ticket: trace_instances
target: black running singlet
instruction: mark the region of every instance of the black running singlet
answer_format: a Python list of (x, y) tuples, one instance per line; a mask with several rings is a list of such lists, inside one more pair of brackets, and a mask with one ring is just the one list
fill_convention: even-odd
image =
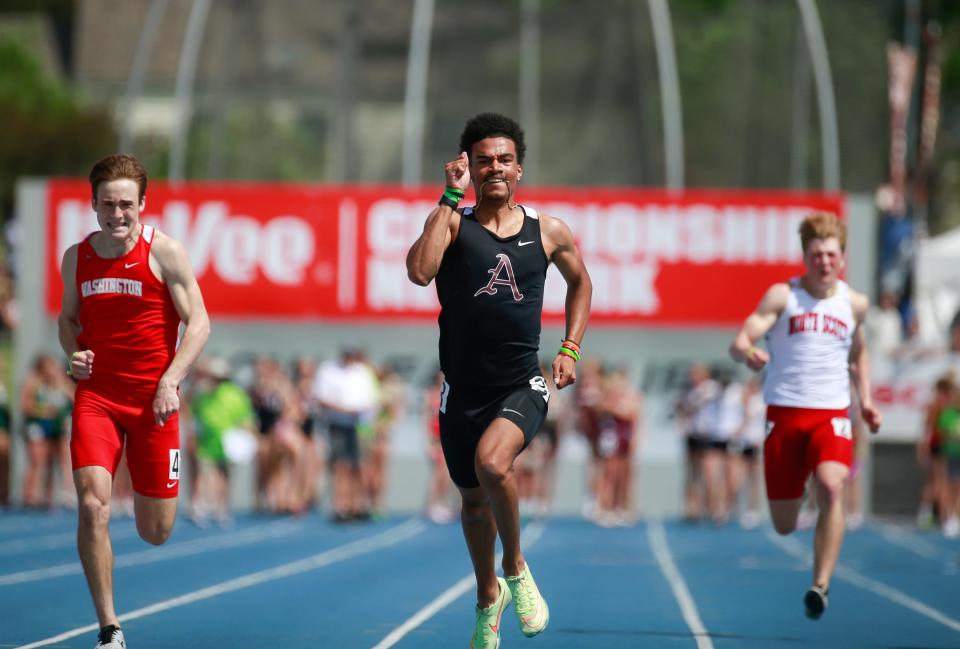
[(525, 216), (520, 233), (506, 238), (499, 237), (478, 223), (472, 208), (466, 208), (461, 218), (458, 236), (446, 250), (435, 280), (441, 309), (439, 317), (440, 338), (439, 345), (441, 367), (449, 384), (456, 386), (469, 385), (504, 386), (521, 384), (539, 372), (538, 354), (544, 286), (548, 262), (541, 238), (539, 218), (534, 210), (520, 206)]

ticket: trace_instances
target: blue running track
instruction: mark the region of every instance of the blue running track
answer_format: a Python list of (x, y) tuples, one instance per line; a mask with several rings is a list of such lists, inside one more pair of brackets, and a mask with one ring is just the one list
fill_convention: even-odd
[[(754, 530), (646, 520), (630, 528), (602, 529), (580, 520), (559, 518), (525, 522), (525, 553), (550, 607), (551, 619), (546, 633), (532, 639), (522, 637), (511, 609), (504, 618), (501, 648), (562, 649), (688, 648), (947, 649), (960, 647), (960, 541), (879, 522), (847, 535), (825, 617), (814, 623), (803, 616), (802, 597), (809, 581), (810, 531), (779, 538), (767, 526)], [(468, 648), (473, 626), (474, 584), (459, 525), (434, 525), (415, 518), (394, 518), (377, 523), (337, 526), (315, 515), (300, 518), (240, 517), (232, 530), (199, 529), (181, 519), (167, 545), (152, 548), (138, 538), (131, 520), (115, 520), (111, 526), (116, 562), (114, 577), (117, 605), (130, 649), (389, 649)], [(94, 612), (75, 550), (75, 514), (0, 513), (0, 647), (91, 648), (95, 642)]]

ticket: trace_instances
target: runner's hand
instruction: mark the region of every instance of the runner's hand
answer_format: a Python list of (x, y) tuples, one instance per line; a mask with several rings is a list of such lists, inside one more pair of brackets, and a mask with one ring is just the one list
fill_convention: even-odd
[(746, 365), (753, 371), (758, 372), (762, 370), (769, 361), (769, 354), (764, 350), (758, 347), (752, 346), (744, 355)]
[(882, 420), (882, 416), (878, 409), (871, 404), (866, 404), (861, 406), (861, 414), (864, 421), (868, 426), (871, 433), (875, 433), (879, 430)]
[(574, 383), (576, 379), (575, 363), (574, 359), (564, 354), (558, 354), (555, 358), (552, 365), (553, 371), (553, 378), (556, 388), (561, 389)]
[(461, 152), (459, 158), (445, 164), (446, 186), (451, 187), (456, 187), (466, 192), (470, 185), (469, 159), (466, 152)]
[(91, 350), (82, 350), (73, 353), (70, 358), (70, 375), (77, 380), (86, 380), (90, 378), (92, 374), (92, 367), (95, 353)]
[(158, 386), (152, 407), (155, 420), (158, 425), (163, 425), (167, 419), (179, 410), (180, 402), (176, 387), (168, 384), (161, 380)]

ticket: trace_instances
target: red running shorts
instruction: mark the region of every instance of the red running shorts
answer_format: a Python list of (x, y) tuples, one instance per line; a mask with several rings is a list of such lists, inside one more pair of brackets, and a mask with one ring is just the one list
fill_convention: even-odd
[(127, 446), (127, 462), (135, 491), (144, 496), (156, 498), (172, 498), (178, 495), (180, 472), (179, 413), (175, 414), (159, 426), (155, 421), (152, 410), (152, 397), (146, 402), (132, 403), (109, 398), (91, 391), (80, 388), (76, 393), (72, 417), (71, 456), (74, 470), (88, 466), (101, 466), (114, 474), (120, 462), (124, 441)]
[(766, 425), (767, 433), (764, 449), (764, 470), (768, 500), (798, 499), (803, 496), (805, 483), (811, 472), (821, 463), (831, 461), (838, 462), (850, 467), (853, 461), (853, 444), (851, 426), (847, 409), (832, 410), (799, 408), (770, 405), (767, 409)]

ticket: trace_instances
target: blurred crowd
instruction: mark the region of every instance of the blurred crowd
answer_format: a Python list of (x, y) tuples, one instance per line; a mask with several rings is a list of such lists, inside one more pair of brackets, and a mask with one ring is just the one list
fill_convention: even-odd
[[(440, 447), (438, 414), (443, 374), (437, 370), (423, 386), (387, 365), (373, 364), (359, 347), (344, 346), (337, 357), (321, 362), (305, 356), (290, 364), (269, 356), (231, 363), (219, 356), (203, 356), (181, 390), (181, 423), (187, 484), (182, 485), (190, 519), (197, 525), (231, 525), (231, 479), (238, 466), (251, 466), (254, 476), (253, 507), (259, 512), (295, 515), (322, 508), (337, 522), (365, 520), (383, 515), (388, 460), (392, 433), (402, 417), (422, 424), (429, 473), (423, 508), (424, 515), (437, 523), (451, 522), (459, 516), (459, 497), (450, 480)], [(541, 368), (551, 390), (549, 416), (515, 467), (523, 513), (543, 515), (549, 511), (553, 498), (556, 460), (563, 436), (576, 435), (591, 457), (584, 514), (604, 526), (631, 524), (636, 520), (634, 474), (644, 401), (625, 370), (584, 361), (575, 390), (561, 396), (553, 387), (551, 366)], [(22, 505), (29, 508), (73, 507), (75, 499), (70, 470), (69, 436), (74, 386), (58, 356), (38, 354), (19, 394), (27, 459), (22, 481)], [(0, 504), (9, 505), (11, 404), (0, 383)], [(132, 514), (132, 492), (125, 462), (121, 461), (114, 486), (114, 515)]]
[[(448, 476), (440, 446), (438, 413), (443, 375), (437, 370), (420, 382), (410, 372), (370, 361), (358, 346), (345, 345), (337, 357), (321, 361), (306, 356), (289, 363), (269, 356), (228, 360), (214, 355), (202, 358), (181, 391), (181, 422), (187, 478), (183, 490), (189, 518), (198, 525), (230, 526), (236, 467), (249, 466), (253, 473), (253, 507), (260, 512), (296, 515), (320, 508), (338, 522), (367, 520), (383, 514), (391, 439), (401, 420), (421, 426), (428, 473), (423, 501), (423, 515), (440, 524), (457, 519), (460, 499)], [(558, 453), (563, 443), (577, 445), (588, 457), (582, 514), (602, 527), (631, 525), (638, 519), (637, 484), (645, 417), (644, 395), (626, 368), (584, 358), (574, 388), (557, 394), (549, 365), (541, 369), (552, 391), (547, 420), (515, 466), (522, 513), (537, 515), (548, 514), (553, 501)], [(762, 448), (765, 437), (765, 409), (758, 377), (742, 378), (733, 367), (694, 363), (687, 368), (684, 384), (672, 409), (684, 448), (683, 513), (687, 519), (724, 524), (731, 520), (752, 528), (766, 518), (763, 503)], [(0, 380), (0, 506), (10, 505), (11, 411), (19, 407), (24, 425), (17, 432), (27, 453), (19, 487), (24, 508), (75, 507), (69, 455), (70, 416), (74, 387), (59, 356), (40, 354), (33, 361), (28, 375), (15, 396), (6, 392), (8, 383)], [(935, 380), (916, 457), (925, 481), (916, 520), (924, 527), (939, 526), (947, 536), (960, 537), (960, 383), (951, 371)], [(893, 296), (886, 296), (868, 319), (867, 336), (878, 364), (944, 353), (911, 341)], [(851, 408), (857, 458), (847, 491), (847, 523), (853, 529), (862, 524), (860, 471), (867, 458), (864, 429)], [(124, 461), (115, 481), (114, 514), (132, 514), (133, 496)], [(950, 326), (950, 352), (960, 352), (960, 317)], [(814, 523), (813, 503), (801, 516), (801, 526)], [(7, 360), (0, 355), (0, 374), (7, 375)]]
[(948, 371), (936, 381), (933, 394), (927, 408), (923, 433), (917, 447), (918, 461), (925, 471), (917, 522), (922, 527), (940, 526), (945, 536), (952, 538), (960, 537), (960, 387), (953, 371)]
[(358, 347), (345, 346), (337, 358), (318, 363), (310, 357), (299, 358), (289, 369), (276, 358), (260, 357), (252, 363), (252, 375), (244, 385), (232, 378), (238, 374), (222, 357), (202, 358), (187, 389), (184, 409), (188, 467), (192, 497), (191, 518), (200, 526), (210, 520), (229, 525), (230, 466), (253, 462), (255, 474), (254, 508), (261, 512), (301, 514), (320, 506), (325, 493), (329, 492), (329, 507), (333, 520), (340, 522), (369, 519), (383, 514), (386, 465), (390, 432), (406, 405), (406, 387), (392, 367), (373, 365)]
[[(708, 520), (721, 526), (735, 517), (744, 528), (755, 528), (764, 518), (762, 449), (766, 435), (766, 411), (760, 378), (752, 375), (745, 381), (738, 380), (734, 368), (723, 366), (712, 369), (705, 364), (695, 363), (689, 367), (687, 383), (674, 408), (685, 441), (684, 518), (690, 521)], [(864, 426), (858, 415), (859, 409), (855, 404), (850, 409), (854, 446), (854, 462), (845, 491), (847, 526), (853, 530), (865, 522), (862, 507), (862, 467), (867, 458)], [(812, 497), (800, 515), (799, 528), (812, 528), (816, 519), (815, 506)]]

